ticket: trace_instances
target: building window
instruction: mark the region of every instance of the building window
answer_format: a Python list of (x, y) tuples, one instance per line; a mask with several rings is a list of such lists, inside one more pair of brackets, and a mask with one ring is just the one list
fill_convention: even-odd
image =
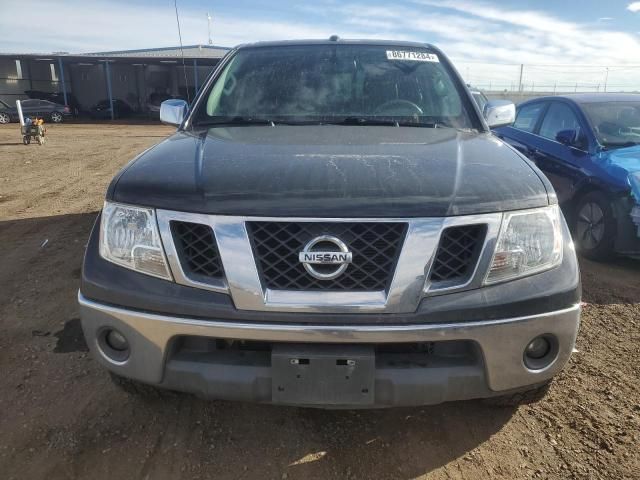
[(87, 81), (89, 80), (89, 76), (88, 72), (81, 72), (81, 80), (83, 81)]
[(56, 71), (55, 66), (52, 62), (50, 65), (51, 76), (51, 80), (55, 82), (59, 81), (58, 80), (58, 76)]
[(15, 61), (16, 69), (16, 78), (19, 79), (23, 79), (23, 75), (21, 61), (16, 59)]
[(119, 76), (119, 80), (124, 83), (125, 82), (127, 81), (127, 75), (125, 74), (120, 74)]

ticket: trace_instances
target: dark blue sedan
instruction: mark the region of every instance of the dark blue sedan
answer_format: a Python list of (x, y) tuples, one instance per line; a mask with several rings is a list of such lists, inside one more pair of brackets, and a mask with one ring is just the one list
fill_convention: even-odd
[(555, 188), (560, 204), (573, 232), (575, 245), (585, 257), (600, 260), (619, 254), (640, 257), (640, 95), (601, 93), (538, 98), (519, 105), (513, 126), (498, 128), (495, 133), (530, 159), (545, 173)]

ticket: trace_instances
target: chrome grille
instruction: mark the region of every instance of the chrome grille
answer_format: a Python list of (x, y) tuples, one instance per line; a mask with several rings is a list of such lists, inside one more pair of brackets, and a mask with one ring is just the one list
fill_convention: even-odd
[[(388, 289), (407, 229), (407, 224), (402, 222), (361, 222), (357, 223), (337, 222), (266, 222), (254, 221), (247, 224), (263, 287), (275, 290), (328, 290), (351, 291), (379, 291)], [(332, 235), (346, 243), (353, 256), (353, 261), (342, 275), (332, 280), (319, 280), (311, 276), (299, 261), (298, 256), (308, 242), (321, 235)]]
[(178, 221), (170, 222), (176, 250), (183, 269), (187, 275), (203, 280), (210, 279), (220, 279), (224, 277), (224, 271), (213, 232), (210, 226), (202, 224)]
[(486, 225), (466, 225), (462, 226), (450, 227), (443, 231), (431, 272), (430, 278), (432, 282), (462, 282), (468, 279), (472, 274), (480, 252), (486, 232)]

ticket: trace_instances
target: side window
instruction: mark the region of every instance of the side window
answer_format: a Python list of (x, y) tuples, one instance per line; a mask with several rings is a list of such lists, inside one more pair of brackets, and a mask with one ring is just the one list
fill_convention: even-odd
[(536, 103), (531, 105), (527, 105), (519, 109), (516, 118), (514, 125), (514, 128), (530, 133), (533, 132), (541, 113), (545, 105), (544, 103)]
[(563, 130), (580, 130), (580, 125), (576, 116), (571, 108), (564, 103), (554, 102), (551, 105), (545, 116), (540, 129), (540, 135), (551, 140), (556, 140), (557, 133)]

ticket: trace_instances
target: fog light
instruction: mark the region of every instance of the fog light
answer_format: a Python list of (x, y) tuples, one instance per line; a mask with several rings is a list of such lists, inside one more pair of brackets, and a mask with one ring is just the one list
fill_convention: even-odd
[(548, 340), (544, 337), (540, 336), (532, 340), (527, 346), (525, 350), (525, 355), (532, 359), (540, 359), (545, 357), (551, 350), (551, 346)]
[(116, 330), (109, 330), (105, 337), (105, 341), (108, 347), (118, 352), (123, 352), (128, 350), (129, 346), (127, 341), (125, 337), (121, 333)]

